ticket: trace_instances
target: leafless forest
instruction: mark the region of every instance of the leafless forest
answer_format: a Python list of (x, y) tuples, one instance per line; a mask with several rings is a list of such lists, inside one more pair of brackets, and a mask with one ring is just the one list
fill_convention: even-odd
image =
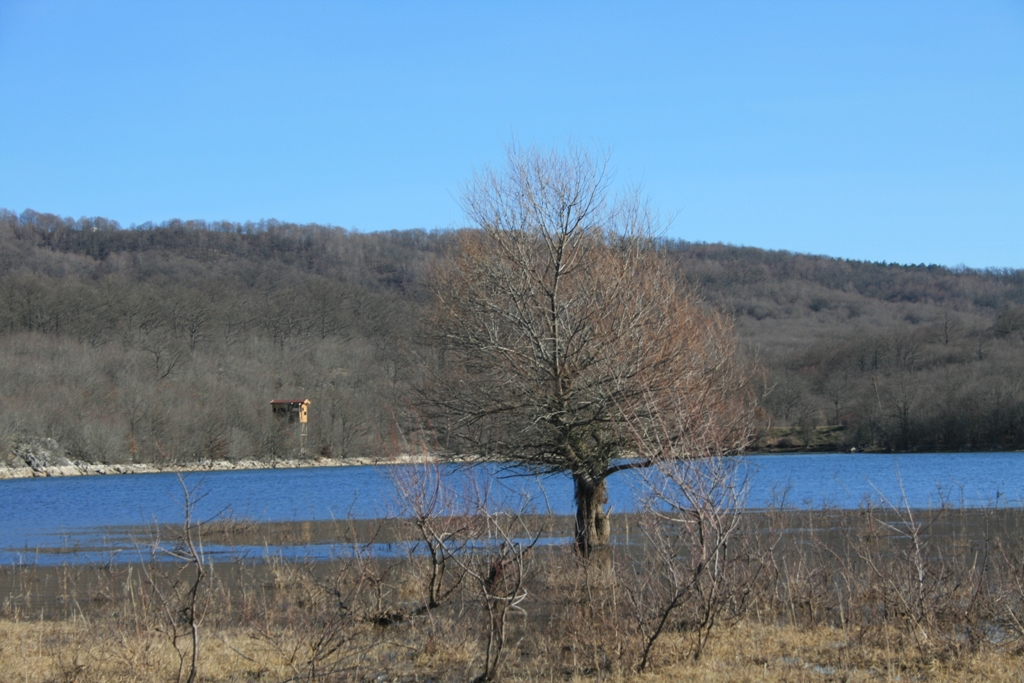
[[(271, 221), (244, 224), (172, 221), (125, 228), (101, 218), (75, 220), (37, 212), (0, 212), (0, 457), (21, 437), (52, 437), (78, 461), (172, 463), (185, 460), (295, 457), (296, 442), (269, 417), (271, 398), (311, 398), (308, 456), (338, 458), (379, 453), (414, 424), (415, 392), (432, 349), (420, 326), (428, 301), (424, 274), (456, 241), (454, 232), (398, 231), (364, 234), (338, 228)], [(747, 248), (666, 240), (662, 244), (682, 278), (698, 288), (705, 304), (732, 315), (745, 352), (766, 367), (759, 445), (771, 449), (1011, 449), (1024, 447), (1024, 272), (878, 264)]]

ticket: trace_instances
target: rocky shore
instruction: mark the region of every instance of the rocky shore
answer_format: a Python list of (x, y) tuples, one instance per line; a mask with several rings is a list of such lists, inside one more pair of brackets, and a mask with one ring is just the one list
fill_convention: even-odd
[(53, 439), (43, 438), (15, 442), (7, 453), (0, 455), (0, 480), (44, 477), (189, 472), (326, 467), (389, 464), (408, 464), (428, 462), (430, 457), (408, 455), (395, 458), (293, 459), (265, 461), (251, 460), (230, 461), (226, 460), (205, 460), (194, 462), (163, 465), (132, 463), (116, 464), (83, 462), (67, 458)]

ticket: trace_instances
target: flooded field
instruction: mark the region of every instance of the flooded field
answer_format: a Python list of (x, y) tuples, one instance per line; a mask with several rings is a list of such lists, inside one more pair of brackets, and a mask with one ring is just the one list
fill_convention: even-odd
[[(627, 678), (650, 661), (671, 680), (885, 680), (960, 681), (1017, 680), (1024, 630), (1016, 616), (1024, 612), (1024, 509), (948, 506), (931, 509), (866, 506), (858, 509), (771, 509), (736, 513), (712, 506), (698, 509), (612, 515), (612, 545), (583, 559), (572, 544), (573, 518), (562, 515), (490, 515), (409, 519), (273, 522), (221, 519), (188, 527), (170, 524), (118, 528), (109, 538), (131, 539), (135, 560), (111, 547), (46, 551), (54, 561), (0, 566), (0, 637), (0, 665), (20, 671), (19, 680), (137, 680), (172, 680), (194, 651), (205, 681), (274, 680), (471, 680), (487, 657), (501, 651), (508, 680), (547, 680), (565, 674)], [(76, 551), (109, 556), (108, 562), (77, 562)]]
[[(845, 565), (862, 563), (868, 541), (888, 560), (911, 551), (920, 544), (923, 561), (932, 562), (958, 552), (1004, 552), (1016, 542), (1024, 543), (1024, 510), (1017, 508), (990, 509), (980, 508), (898, 509), (868, 508), (856, 510), (767, 510), (740, 512), (742, 533), (757, 547), (770, 547), (776, 563), (824, 574), (837, 572)], [(302, 567), (317, 576), (328, 576), (354, 563), (396, 567), (423, 561), (428, 551), (421, 529), (408, 519), (281, 522), (215, 521), (197, 528), (196, 539), (228, 605), (234, 601), (233, 595), (265, 585), (283, 564)], [(74, 612), (87, 613), (142, 588), (131, 584), (146, 580), (147, 574), (172, 574), (181, 561), (173, 552), (181, 546), (182, 527), (172, 525), (112, 528), (92, 546), (41, 549), (31, 562), (0, 566), (0, 593), (3, 613), (22, 612), (47, 618), (64, 618)], [(641, 513), (613, 514), (610, 556), (619, 564), (641, 562), (670, 534), (680, 535), (680, 527)], [(533, 555), (573, 554), (573, 517), (561, 515), (522, 515), (502, 523), (518, 532), (507, 539), (530, 547)], [(506, 540), (484, 533), (459, 549), (467, 555), (488, 556)], [(690, 552), (685, 538), (668, 539), (682, 558)]]

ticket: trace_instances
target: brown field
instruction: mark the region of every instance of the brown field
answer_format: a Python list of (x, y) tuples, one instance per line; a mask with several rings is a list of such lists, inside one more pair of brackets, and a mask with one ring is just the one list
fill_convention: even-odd
[[(0, 568), (0, 681), (185, 681), (192, 671), (192, 642), (199, 643), (194, 681), (458, 681), (489, 678), (516, 681), (1024, 681), (1024, 519), (1021, 510), (944, 510), (768, 511), (667, 518), (616, 515), (614, 548), (583, 563), (567, 545), (530, 545), (533, 538), (567, 534), (571, 519), (503, 516), (432, 517), (407, 521), (264, 524), (230, 521), (176, 530), (208, 543), (247, 545), (347, 541), (361, 550), (355, 556), (326, 561), (270, 560), (205, 563), (197, 581), (197, 564), (184, 558), (144, 564)], [(426, 538), (417, 553), (383, 553), (388, 543)], [(175, 529), (137, 530), (169, 538)], [(426, 540), (445, 538), (432, 557)]]

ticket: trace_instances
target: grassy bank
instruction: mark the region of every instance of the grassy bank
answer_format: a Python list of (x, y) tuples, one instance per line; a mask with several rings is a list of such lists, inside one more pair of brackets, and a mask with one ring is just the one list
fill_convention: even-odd
[[(150, 563), (5, 567), (0, 572), (0, 678), (15, 681), (92, 681), (187, 680), (194, 657), (199, 681), (464, 681), (481, 677), (517, 681), (563, 680), (826, 681), (1015, 681), (1024, 677), (1024, 629), (1017, 616), (1024, 613), (1024, 511), (945, 507), (933, 510), (886, 509), (735, 512), (725, 509), (614, 517), (615, 545), (583, 562), (565, 542), (545, 543), (571, 532), (571, 519), (545, 516), (432, 514), (374, 521), (262, 524), (233, 520), (138, 531), (141, 546), (159, 538), (172, 543)], [(204, 561), (201, 545), (301, 545), (332, 542), (350, 544), (331, 561), (240, 556), (230, 561)], [(187, 548), (197, 547), (199, 563), (191, 560)]]

